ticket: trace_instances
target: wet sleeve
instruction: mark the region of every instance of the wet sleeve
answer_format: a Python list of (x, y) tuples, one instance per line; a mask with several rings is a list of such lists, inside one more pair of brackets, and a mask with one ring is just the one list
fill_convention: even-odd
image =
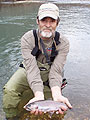
[(49, 75), (49, 80), (50, 86), (51, 88), (55, 86), (59, 86), (61, 89), (62, 79), (62, 74), (63, 68), (65, 64), (67, 55), (69, 51), (69, 41), (65, 38), (61, 38), (61, 42), (58, 46), (58, 54), (54, 60), (54, 61), (51, 67)]
[(28, 82), (30, 87), (35, 94), (36, 91), (40, 91), (43, 92), (43, 83), (41, 79), (40, 72), (39, 67), (38, 69), (37, 62), (35, 56), (32, 55), (31, 52), (33, 48), (33, 44), (36, 44), (32, 41), (35, 41), (33, 39), (29, 37), (30, 38), (26, 38), (24, 35), (21, 39), (21, 48), (22, 54), (24, 61), (26, 71), (27, 77)]

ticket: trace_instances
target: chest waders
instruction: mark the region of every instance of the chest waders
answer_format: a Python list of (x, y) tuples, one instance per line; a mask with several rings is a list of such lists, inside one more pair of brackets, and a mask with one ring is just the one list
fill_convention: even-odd
[[(40, 43), (43, 49), (45, 57), (46, 57), (46, 63), (42, 64), (41, 62), (37, 60), (37, 64), (40, 70), (40, 74), (43, 81), (43, 85), (46, 87), (50, 88), (49, 84), (49, 80), (48, 75), (49, 75), (50, 67), (58, 53), (57, 49), (56, 51), (56, 47), (59, 43), (60, 45), (59, 37), (60, 39), (60, 33), (56, 31), (55, 34), (54, 40), (55, 40), (52, 45), (52, 50), (50, 58), (49, 57), (45, 49), (44, 43), (43, 43), (42, 39), (40, 39)], [(36, 30), (33, 30), (33, 34), (35, 39), (35, 46), (32, 51), (31, 54), (37, 57), (35, 58), (37, 59), (42, 52), (39, 50), (38, 42), (38, 38), (37, 35)], [(65, 78), (63, 78), (61, 88), (62, 89), (66, 86), (67, 82)], [(63, 74), (62, 76), (64, 76)]]
[[(39, 58), (39, 55), (42, 54), (41, 50), (39, 48), (38, 43), (38, 39), (37, 35), (36, 30), (33, 30), (33, 34), (35, 39), (35, 46), (32, 51), (31, 54), (36, 57), (37, 63), (38, 66), (40, 70), (40, 74), (43, 81), (44, 89), (44, 93), (47, 93), (45, 94), (44, 94), (46, 99), (51, 98), (51, 93), (49, 87), (50, 89), (49, 82), (49, 76), (48, 78), (49, 74), (50, 68), (55, 58), (58, 54), (58, 51), (56, 49), (57, 45), (60, 44), (59, 37), (60, 39), (60, 33), (56, 31), (55, 34), (54, 40), (52, 45), (52, 49), (50, 57), (49, 57), (47, 53), (42, 39), (40, 37), (40, 43), (42, 47), (44, 54), (44, 55), (46, 58), (46, 63), (41, 63), (38, 58)], [(67, 83), (65, 77), (62, 82), (61, 90), (62, 89), (63, 89)]]
[[(45, 47), (42, 39), (40, 39), (40, 43), (42, 47), (44, 54), (45, 59), (46, 57), (46, 62), (45, 63), (39, 62), (41, 61), (39, 57), (41, 54), (42, 56), (42, 52), (39, 48), (38, 43), (38, 37), (36, 31), (37, 30), (33, 30), (33, 34), (35, 39), (35, 46), (32, 51), (31, 54), (36, 57), (38, 67), (40, 71), (41, 78), (43, 82), (44, 88), (44, 93), (45, 99), (51, 98), (52, 97), (51, 94), (49, 83), (49, 76), (48, 78), (49, 74), (49, 73), (51, 65), (53, 62), (58, 53), (57, 49), (56, 51), (56, 47), (59, 43), (60, 44), (59, 38), (60, 36), (59, 32), (55, 32), (54, 43), (53, 41), (51, 54), (49, 57), (45, 49)], [(20, 66), (21, 67), (23, 67), (22, 63)]]

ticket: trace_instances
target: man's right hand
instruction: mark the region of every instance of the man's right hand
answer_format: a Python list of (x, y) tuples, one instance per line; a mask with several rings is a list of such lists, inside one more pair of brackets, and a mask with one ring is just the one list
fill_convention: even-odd
[[(35, 97), (30, 100), (25, 106), (29, 104), (30, 103), (40, 100), (44, 100), (44, 96), (43, 92), (38, 91), (35, 93)], [(37, 109), (30, 112), (32, 114), (39, 115), (37, 114), (42, 114), (42, 112)]]

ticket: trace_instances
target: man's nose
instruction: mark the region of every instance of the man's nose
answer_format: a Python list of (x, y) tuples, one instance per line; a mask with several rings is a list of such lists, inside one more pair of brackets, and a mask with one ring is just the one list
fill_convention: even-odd
[(46, 24), (47, 27), (50, 27), (51, 25), (50, 21), (49, 23), (48, 21)]

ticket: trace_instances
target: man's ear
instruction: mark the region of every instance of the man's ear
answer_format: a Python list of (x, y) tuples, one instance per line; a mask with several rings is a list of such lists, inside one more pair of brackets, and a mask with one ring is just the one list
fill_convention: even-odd
[(60, 21), (60, 18), (58, 18), (57, 21), (57, 27)]
[(37, 17), (36, 22), (38, 26), (39, 23), (39, 19)]
[(59, 23), (58, 22), (57, 20), (57, 27)]

